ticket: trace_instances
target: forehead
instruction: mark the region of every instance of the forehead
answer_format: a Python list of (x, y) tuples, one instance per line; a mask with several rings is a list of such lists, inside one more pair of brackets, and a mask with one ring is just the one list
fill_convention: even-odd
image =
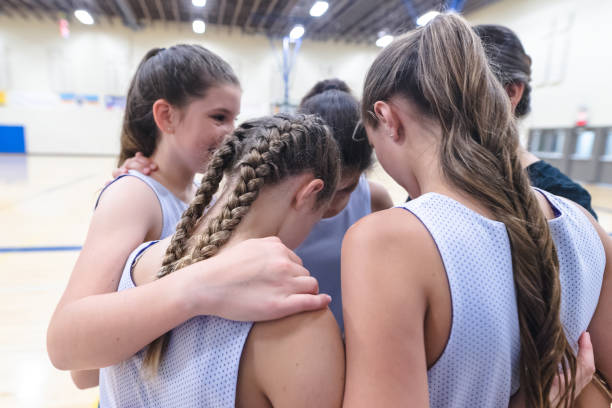
[(235, 85), (230, 84), (226, 85), (216, 86), (208, 88), (204, 97), (193, 99), (189, 105), (189, 108), (208, 110), (216, 110), (214, 109), (225, 110), (234, 113), (238, 113), (240, 110), (240, 101), (242, 93), (241, 89)]

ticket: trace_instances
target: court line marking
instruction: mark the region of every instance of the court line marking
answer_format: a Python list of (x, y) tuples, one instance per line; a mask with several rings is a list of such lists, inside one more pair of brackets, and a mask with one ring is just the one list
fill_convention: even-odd
[(43, 246), (39, 247), (0, 247), (0, 253), (10, 253), (33, 252), (46, 252), (69, 251), (80, 251), (82, 248), (82, 246), (52, 246), (46, 247)]
[(8, 204), (0, 206), (0, 211), (9, 209), (13, 206), (38, 198), (47, 194), (55, 192), (79, 183), (86, 180), (97, 176), (97, 174), (89, 174), (74, 179), (64, 183), (48, 187), (42, 190), (28, 196), (22, 197), (16, 200), (11, 200)]

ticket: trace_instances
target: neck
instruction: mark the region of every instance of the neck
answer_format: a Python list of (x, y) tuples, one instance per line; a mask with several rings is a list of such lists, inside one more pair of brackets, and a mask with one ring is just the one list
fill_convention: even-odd
[(181, 158), (174, 154), (167, 144), (166, 137), (161, 137), (159, 144), (151, 158), (158, 166), (158, 170), (152, 173), (151, 176), (163, 185), (177, 197), (185, 202), (190, 202), (194, 195), (195, 189), (193, 182), (195, 176), (195, 172), (187, 166)]
[[(220, 252), (241, 242), (249, 239), (262, 238), (272, 236), (278, 236), (285, 220), (290, 210), (290, 203), (286, 196), (287, 192), (281, 188), (275, 188), (278, 186), (274, 186), (269, 188), (263, 188), (258, 197), (251, 205), (248, 211), (239, 224), (234, 230), (228, 242), (221, 248)], [(220, 197), (197, 228), (193, 235), (201, 234), (205, 229), (209, 220), (219, 215), (226, 203), (233, 186), (232, 188), (226, 187)]]

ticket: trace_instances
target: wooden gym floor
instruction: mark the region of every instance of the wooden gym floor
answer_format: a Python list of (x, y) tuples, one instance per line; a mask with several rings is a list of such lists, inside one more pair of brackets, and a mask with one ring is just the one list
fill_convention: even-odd
[[(67, 372), (58, 371), (50, 363), (46, 354), (45, 337), (48, 322), (67, 281), (78, 253), (77, 249), (83, 242), (97, 193), (108, 179), (115, 162), (113, 157), (83, 157), (0, 155), (0, 323), (0, 407), (38, 407), (93, 408), (97, 395), (97, 389), (81, 391), (74, 387)], [(612, 187), (598, 186), (587, 186), (593, 197), (593, 205), (600, 217), (600, 222), (608, 232), (612, 232)], [(407, 195), (379, 167), (372, 169), (370, 177), (383, 183), (390, 191), (395, 203), (401, 203)]]

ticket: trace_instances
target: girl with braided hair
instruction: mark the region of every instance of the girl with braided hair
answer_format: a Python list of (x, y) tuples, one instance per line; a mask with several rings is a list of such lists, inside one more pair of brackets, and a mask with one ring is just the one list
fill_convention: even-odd
[(116, 292), (122, 268), (130, 252), (143, 242), (171, 235), (184, 210), (183, 224), (194, 222), (208, 203), (194, 201), (194, 207), (187, 208), (195, 195), (194, 174), (207, 166), (212, 152), (234, 127), (234, 121), (240, 110), (241, 89), (237, 78), (230, 66), (217, 55), (198, 45), (177, 45), (166, 49), (157, 48), (148, 52), (136, 70), (128, 92), (121, 139), (120, 163), (139, 152), (154, 159), (158, 169), (150, 176), (134, 171), (117, 179), (102, 191), (92, 218), (87, 237), (67, 287), (50, 322), (47, 338), (48, 352), (52, 362), (58, 369), (73, 370), (73, 378), (80, 389), (98, 384), (97, 368), (108, 366), (124, 360), (167, 331), (196, 315), (211, 314), (239, 320), (268, 320), (307, 310), (321, 309), (331, 301), (328, 295), (317, 295), (317, 283), (301, 265), (299, 258), (276, 238), (246, 240), (213, 260), (191, 264), (184, 272), (168, 278), (163, 285), (153, 284), (130, 291)]
[[(268, 323), (239, 322), (212, 316), (195, 317), (160, 338), (124, 362), (101, 370), (101, 405), (105, 407), (262, 406), (313, 407), (340, 406), (343, 387), (344, 359), (341, 337), (331, 312), (325, 311), (302, 314)], [(185, 214), (194, 211), (195, 217), (184, 215), (173, 236), (161, 241), (142, 244), (129, 257), (119, 284), (119, 292), (154, 281), (163, 284), (185, 266), (220, 255), (248, 239), (277, 235), (289, 248), (295, 248), (327, 210), (336, 187), (340, 171), (338, 149), (329, 129), (315, 116), (295, 115), (278, 115), (245, 122), (221, 145), (212, 158), (194, 199)], [(207, 212), (203, 212), (224, 177), (227, 181), (217, 201)]]
[[(342, 176), (332, 202), (320, 222), (316, 224), (308, 236), (295, 252), (301, 258), (303, 265), (318, 282), (320, 292), (330, 295), (332, 300), (329, 306), (336, 319), (341, 331), (343, 331), (342, 305), (340, 275), (340, 256), (342, 239), (348, 228), (358, 220), (372, 212), (390, 208), (392, 201), (386, 189), (378, 183), (367, 180), (364, 173), (372, 165), (372, 149), (365, 137), (365, 132), (359, 124), (359, 103), (345, 82), (335, 78), (318, 81), (303, 97), (298, 109), (300, 113), (317, 115), (322, 118), (332, 131), (340, 151)], [(150, 168), (155, 169), (155, 162), (138, 157), (127, 161), (117, 171), (117, 175), (127, 168), (135, 168), (145, 172)]]
[[(589, 385), (573, 402), (583, 384), (576, 386), (581, 358), (575, 354), (580, 334), (588, 329), (592, 339), (596, 366), (607, 379), (612, 379), (612, 241), (586, 210), (572, 202), (531, 187), (517, 153), (518, 133), (509, 98), (489, 67), (481, 41), (462, 17), (443, 13), (424, 26), (398, 38), (380, 53), (366, 74), (361, 111), (368, 137), (384, 169), (415, 198), (403, 206), (375, 213), (360, 220), (346, 233), (342, 250), (342, 283), (347, 365), (344, 405), (349, 407), (394, 406), (437, 407), (507, 407), (512, 395), (521, 397), (512, 401), (527, 407), (579, 406), (599, 390)], [(610, 402), (600, 399), (597, 404), (581, 405), (608, 407)], [(588, 348), (588, 334), (582, 335), (581, 346)], [(555, 397), (554, 391), (560, 382), (564, 385)]]

